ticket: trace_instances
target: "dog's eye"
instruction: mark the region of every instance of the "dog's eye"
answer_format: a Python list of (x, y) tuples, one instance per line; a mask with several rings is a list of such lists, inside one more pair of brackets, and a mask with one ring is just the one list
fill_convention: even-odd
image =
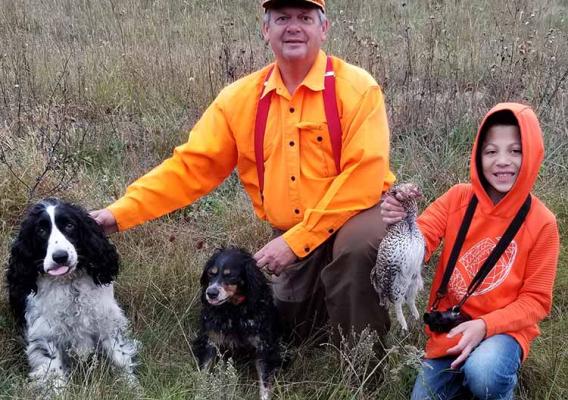
[(208, 274), (209, 276), (213, 276), (217, 275), (218, 271), (218, 268), (212, 268), (208, 270)]
[(42, 236), (42, 238), (47, 236), (47, 230), (45, 228), (41, 227), (39, 227), (36, 232), (37, 232), (37, 233), (41, 238)]
[(68, 223), (64, 226), (64, 230), (67, 232), (73, 232), (75, 229), (75, 225), (72, 223)]

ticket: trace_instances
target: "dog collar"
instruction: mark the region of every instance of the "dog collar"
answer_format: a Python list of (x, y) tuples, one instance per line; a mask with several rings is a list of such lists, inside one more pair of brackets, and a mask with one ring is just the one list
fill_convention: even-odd
[(236, 305), (240, 305), (242, 303), (246, 300), (246, 296), (237, 294), (233, 295), (235, 296), (232, 296), (231, 300), (230, 300), (232, 304)]

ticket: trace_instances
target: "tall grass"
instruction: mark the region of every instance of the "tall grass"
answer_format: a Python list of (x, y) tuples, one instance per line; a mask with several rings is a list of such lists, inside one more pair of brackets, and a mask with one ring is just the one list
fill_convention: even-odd
[[(167, 157), (223, 86), (271, 61), (271, 53), (259, 36), (260, 12), (257, 1), (243, 0), (47, 0), (0, 0), (0, 243), (0, 261), (5, 265), (11, 238), (28, 203), (52, 194), (98, 209), (120, 196), (128, 183)], [(474, 132), (483, 114), (498, 101), (521, 101), (532, 105), (538, 113), (544, 133), (547, 153), (536, 190), (557, 216), (564, 239), (568, 220), (567, 197), (568, 131), (568, 4), (563, 0), (445, 1), (331, 0), (328, 13), (334, 25), (325, 49), (369, 70), (384, 89), (392, 134), (392, 165), (400, 180), (414, 180), (423, 186), (428, 202), (457, 182), (468, 180), (467, 166)], [(139, 374), (144, 394), (129, 393), (103, 363), (76, 373), (65, 398), (256, 398), (255, 372), (228, 361), (207, 373), (198, 371), (188, 344), (195, 335), (198, 304), (198, 276), (205, 259), (217, 245), (232, 243), (257, 250), (270, 237), (270, 228), (255, 219), (247, 199), (234, 175), (214, 193), (187, 208), (113, 238), (122, 255), (123, 265), (116, 291), (132, 322), (134, 334), (144, 343)], [(279, 375), (274, 397), (295, 399), (408, 398), (425, 338), (416, 324), (408, 336), (395, 329), (386, 339), (387, 352), (378, 369), (383, 378), (374, 394), (363, 386), (370, 339), (366, 335), (346, 347), (307, 345), (291, 350), (295, 355), (292, 365)], [(552, 313), (542, 324), (543, 335), (536, 340), (529, 360), (523, 365), (518, 393), (520, 399), (568, 398), (568, 362), (564, 344), (568, 341), (568, 297), (567, 252), (563, 245)], [(27, 370), (21, 344), (3, 296), (0, 302), (0, 398), (33, 398), (25, 379)]]

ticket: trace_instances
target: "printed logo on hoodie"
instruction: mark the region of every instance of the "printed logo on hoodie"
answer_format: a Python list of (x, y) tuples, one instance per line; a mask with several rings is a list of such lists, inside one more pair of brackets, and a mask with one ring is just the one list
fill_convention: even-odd
[[(475, 276), (487, 258), (496, 246), (501, 237), (483, 239), (473, 246), (464, 254), (459, 258), (457, 267), (452, 276), (449, 283), (449, 291), (453, 294), (455, 298), (461, 299), (465, 294), (469, 284)], [(517, 253), (517, 243), (513, 240), (479, 287), (474, 292), (471, 296), (476, 296), (484, 294), (491, 291), (500, 286), (509, 274), (514, 263)]]

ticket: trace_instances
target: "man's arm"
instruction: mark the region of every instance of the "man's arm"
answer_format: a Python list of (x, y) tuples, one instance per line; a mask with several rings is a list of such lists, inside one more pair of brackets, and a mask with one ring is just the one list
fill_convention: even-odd
[(101, 226), (106, 234), (110, 234), (114, 233), (118, 231), (118, 227), (114, 216), (109, 210), (105, 208), (106, 209), (101, 209), (90, 212), (90, 216), (97, 222), (97, 224)]
[[(127, 189), (125, 195), (105, 209), (115, 218), (117, 228), (122, 231), (149, 220), (159, 217), (189, 204), (211, 191), (227, 177), (236, 165), (237, 153), (235, 142), (224, 112), (216, 100), (206, 111), (191, 131), (187, 142), (175, 148), (173, 155), (148, 173), (131, 184)], [(103, 225), (108, 229), (112, 224), (106, 212), (102, 214), (98, 212), (93, 216), (100, 219), (104, 217), (107, 225)]]
[(257, 262), (258, 267), (276, 275), (278, 275), (297, 260), (297, 257), (285, 241), (282, 236), (279, 236), (272, 240), (254, 255), (254, 258)]

